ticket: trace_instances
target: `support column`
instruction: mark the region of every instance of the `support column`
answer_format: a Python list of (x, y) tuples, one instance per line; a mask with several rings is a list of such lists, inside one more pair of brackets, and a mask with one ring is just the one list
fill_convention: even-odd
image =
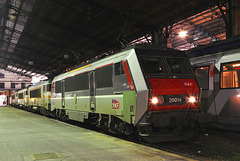
[(232, 33), (233, 31), (232, 35), (235, 36), (240, 35), (240, 0), (233, 0), (232, 5), (232, 9), (233, 7), (232, 12), (233, 10), (232, 15), (232, 20), (233, 18), (232, 25)]

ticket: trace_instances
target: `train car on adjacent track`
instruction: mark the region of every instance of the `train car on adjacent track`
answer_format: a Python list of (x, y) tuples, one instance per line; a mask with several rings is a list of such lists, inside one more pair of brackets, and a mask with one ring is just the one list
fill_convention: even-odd
[(195, 74), (199, 81), (199, 83), (202, 88), (201, 104), (203, 109), (211, 116), (210, 121), (215, 124), (209, 124), (221, 128), (239, 131), (240, 129), (240, 79), (240, 42), (239, 38), (234, 38), (220, 42), (216, 42), (207, 46), (189, 51), (190, 60), (195, 69)]

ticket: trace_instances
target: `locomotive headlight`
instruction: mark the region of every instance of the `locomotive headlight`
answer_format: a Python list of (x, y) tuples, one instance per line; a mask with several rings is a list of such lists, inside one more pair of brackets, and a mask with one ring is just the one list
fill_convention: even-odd
[(152, 105), (153, 104), (157, 104), (159, 101), (157, 97), (153, 97), (151, 100)]
[(190, 104), (191, 103), (195, 103), (196, 102), (196, 98), (194, 96), (190, 96), (188, 100)]

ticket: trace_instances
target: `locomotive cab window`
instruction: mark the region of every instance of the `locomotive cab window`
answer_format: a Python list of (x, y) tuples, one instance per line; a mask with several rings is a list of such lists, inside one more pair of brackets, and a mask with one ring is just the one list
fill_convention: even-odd
[(121, 62), (114, 64), (115, 72), (115, 73), (113, 81), (114, 91), (116, 92), (128, 90), (130, 89), (129, 84), (127, 80), (127, 78), (125, 74), (124, 68), (122, 62)]
[(209, 72), (210, 66), (206, 66), (202, 67), (199, 67), (195, 68), (195, 74), (199, 84), (202, 89), (207, 90), (209, 89)]
[(166, 64), (165, 66), (164, 61), (162, 57), (142, 57), (140, 58), (142, 65), (143, 69), (145, 73), (145, 74), (150, 75), (162, 74), (166, 74), (168, 73), (166, 68)]
[(117, 63), (115, 65), (115, 76), (116, 76), (120, 75), (125, 74), (123, 66), (121, 62)]
[(240, 62), (236, 62), (238, 63), (234, 63), (222, 64), (221, 67), (221, 88), (239, 88), (240, 86)]
[(167, 58), (167, 62), (170, 68), (172, 74), (193, 74), (192, 71), (191, 67), (187, 59), (183, 58)]

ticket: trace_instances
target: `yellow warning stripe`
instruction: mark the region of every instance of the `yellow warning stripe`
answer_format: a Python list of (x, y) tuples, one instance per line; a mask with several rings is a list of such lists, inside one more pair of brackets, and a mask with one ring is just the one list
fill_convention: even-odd
[(86, 68), (90, 66), (91, 66), (91, 64), (87, 64), (89, 65), (86, 65), (82, 67), (75, 69), (67, 73), (72, 73), (79, 70)]
[(36, 87), (31, 89), (28, 89), (28, 91), (32, 91), (37, 89), (41, 89), (42, 87), (41, 85), (40, 87)]

